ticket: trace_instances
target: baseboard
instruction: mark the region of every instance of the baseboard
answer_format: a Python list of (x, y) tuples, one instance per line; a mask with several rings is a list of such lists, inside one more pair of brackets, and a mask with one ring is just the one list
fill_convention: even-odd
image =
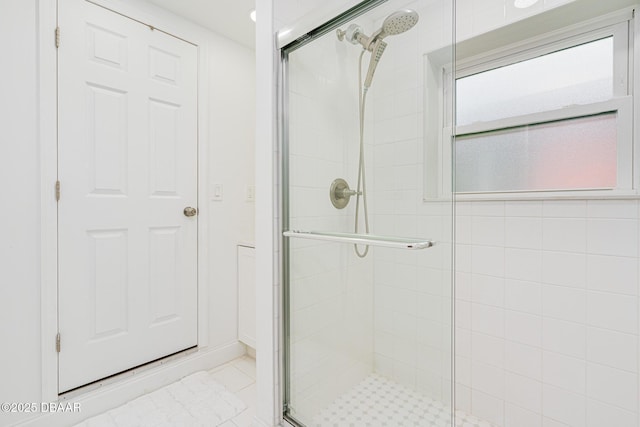
[(246, 346), (247, 354), (248, 355), (253, 358), (256, 359), (256, 351), (254, 347)]
[(203, 349), (177, 360), (172, 361), (134, 376), (73, 398), (68, 402), (80, 404), (81, 411), (76, 413), (72, 412), (48, 413), (21, 422), (14, 425), (22, 427), (65, 427), (72, 426), (86, 419), (97, 415), (128, 402), (140, 396), (177, 381), (186, 376), (198, 371), (212, 369), (243, 355), (247, 349), (242, 343), (238, 342), (214, 349)]

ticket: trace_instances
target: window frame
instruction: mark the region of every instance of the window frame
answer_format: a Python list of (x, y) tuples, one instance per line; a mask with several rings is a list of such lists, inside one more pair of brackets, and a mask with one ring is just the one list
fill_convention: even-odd
[[(465, 58), (457, 58), (454, 78), (450, 64), (437, 64), (432, 55), (425, 55), (425, 77), (432, 72), (435, 65), (439, 66), (443, 75), (438, 79), (437, 98), (447, 100), (446, 95), (453, 90), (457, 79), (513, 64), (608, 37), (613, 37), (613, 97), (609, 100), (545, 111), (461, 126), (451, 127), (452, 109), (440, 103), (442, 128), (437, 131), (439, 139), (437, 148), (433, 146), (435, 130), (425, 127), (425, 174), (424, 201), (448, 198), (454, 195), (457, 200), (483, 200), (621, 198), (639, 198), (638, 173), (633, 173), (637, 166), (639, 154), (635, 147), (634, 129), (638, 122), (638, 101), (633, 96), (633, 89), (640, 79), (633, 73), (638, 47), (633, 44), (634, 35), (638, 30), (633, 10), (624, 10), (619, 12), (578, 24), (568, 28), (544, 33), (538, 36)], [(582, 117), (607, 112), (617, 112), (617, 183), (614, 189), (519, 190), (511, 191), (453, 192), (454, 183), (445, 178), (453, 172), (455, 137)], [(425, 80), (425, 102), (433, 106), (435, 84)], [(435, 168), (436, 158), (440, 164)]]

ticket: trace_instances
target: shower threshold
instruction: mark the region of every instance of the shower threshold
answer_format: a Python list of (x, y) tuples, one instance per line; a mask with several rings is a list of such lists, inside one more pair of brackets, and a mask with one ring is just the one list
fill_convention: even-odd
[(450, 407), (439, 401), (430, 398), (377, 374), (373, 373), (369, 375), (353, 388), (339, 397), (316, 415), (309, 427), (410, 427), (494, 427), (491, 423), (484, 421), (460, 411), (455, 412), (455, 423), (452, 423), (452, 413)]

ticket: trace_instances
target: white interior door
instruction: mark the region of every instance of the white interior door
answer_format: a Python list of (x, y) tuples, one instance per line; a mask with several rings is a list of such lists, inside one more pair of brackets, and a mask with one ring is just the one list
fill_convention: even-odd
[(197, 48), (193, 45), (84, 0), (59, 0), (60, 46), (58, 50), (59, 82), (59, 180), (61, 184), (61, 197), (58, 203), (59, 223), (59, 329), (61, 340), (59, 359), (59, 392), (64, 392), (196, 345), (197, 341), (197, 216), (185, 216), (185, 207), (197, 208)]

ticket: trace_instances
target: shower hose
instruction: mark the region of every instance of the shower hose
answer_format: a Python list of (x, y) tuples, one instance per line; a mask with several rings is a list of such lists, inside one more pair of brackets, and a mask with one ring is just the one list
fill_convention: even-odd
[[(358, 234), (359, 216), (359, 211), (360, 199), (362, 196), (362, 201), (364, 213), (365, 234), (369, 234), (369, 226), (367, 200), (365, 172), (364, 129), (364, 119), (366, 96), (369, 88), (363, 88), (362, 79), (362, 61), (365, 51), (367, 50), (363, 49), (359, 58), (358, 76), (359, 88), (359, 158), (358, 175), (356, 195), (356, 202), (355, 225), (354, 232)], [(361, 253), (357, 244), (354, 244), (355, 253), (361, 258), (365, 257), (370, 249), (367, 244)]]

